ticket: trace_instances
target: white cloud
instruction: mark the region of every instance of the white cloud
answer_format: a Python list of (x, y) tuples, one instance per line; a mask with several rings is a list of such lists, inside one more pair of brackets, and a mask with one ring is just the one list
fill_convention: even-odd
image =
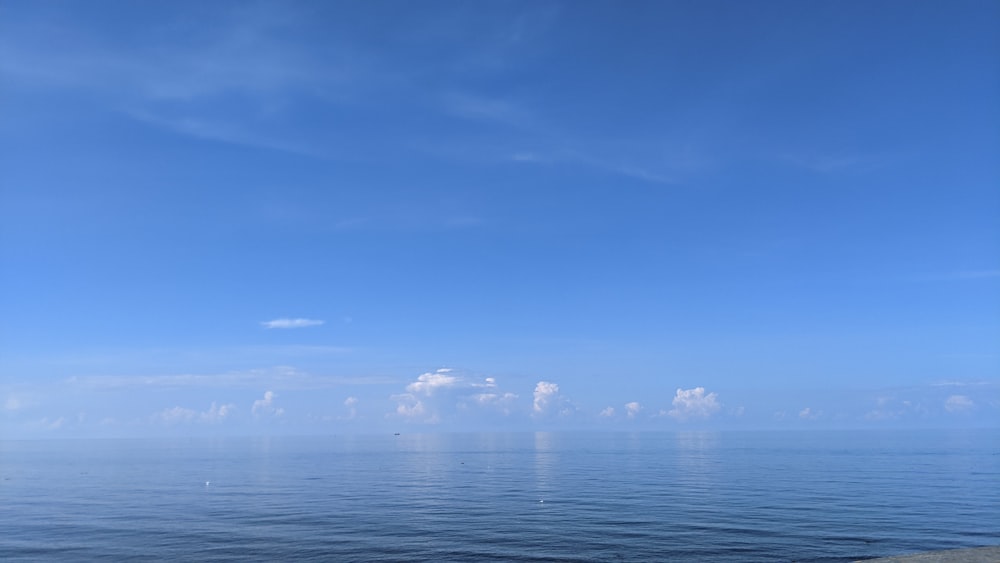
[(287, 389), (323, 389), (345, 385), (384, 385), (396, 381), (391, 378), (378, 376), (356, 377), (328, 376), (314, 375), (291, 366), (274, 366), (274, 367), (214, 374), (182, 374), (149, 376), (143, 375), (109, 376), (74, 376), (64, 380), (66, 384), (87, 389), (120, 389), (150, 387), (177, 388), (187, 387), (214, 388), (259, 388), (263, 387)]
[(411, 393), (422, 394), (430, 397), (436, 389), (454, 387), (459, 385), (461, 381), (457, 376), (447, 375), (453, 370), (446, 368), (441, 368), (432, 373), (425, 373), (419, 376), (416, 381), (407, 385), (406, 390)]
[(156, 414), (152, 417), (154, 421), (169, 425), (174, 424), (198, 422), (207, 423), (216, 423), (221, 422), (228, 418), (237, 407), (232, 404), (224, 404), (220, 405), (213, 401), (208, 410), (198, 413), (196, 410), (179, 406), (165, 409)]
[(269, 329), (289, 329), (300, 328), (323, 325), (326, 321), (303, 318), (280, 318), (262, 322), (261, 325)]
[(397, 403), (395, 410), (387, 415), (429, 423), (436, 423), (451, 416), (477, 409), (484, 409), (496, 411), (506, 415), (510, 414), (519, 395), (499, 390), (496, 378), (488, 377), (480, 381), (471, 381), (457, 374), (450, 368), (441, 368), (434, 371), (422, 374), (405, 387), (405, 393), (391, 395), (390, 399)]
[(543, 159), (536, 154), (531, 152), (517, 152), (511, 155), (511, 160), (518, 162), (542, 162)]
[(200, 417), (202, 421), (209, 422), (220, 422), (224, 420), (236, 409), (236, 405), (230, 404), (218, 405), (213, 401), (208, 411), (201, 413)]
[(625, 403), (626, 415), (629, 419), (634, 419), (642, 409), (640, 403), (632, 401), (626, 404)]
[(251, 412), (255, 417), (271, 415), (276, 416), (280, 416), (284, 414), (284, 409), (274, 405), (274, 398), (277, 396), (271, 391), (269, 390), (264, 393), (263, 399), (255, 400), (252, 406)]
[(352, 419), (356, 418), (357, 414), (357, 410), (356, 406), (359, 402), (358, 398), (351, 396), (345, 399), (343, 403), (348, 410), (348, 414), (342, 418), (348, 419)]
[(922, 281), (926, 282), (937, 281), (959, 281), (988, 279), (1000, 277), (1000, 270), (965, 270), (951, 272), (931, 274), (927, 274), (913, 277), (914, 281)]
[(154, 416), (155, 419), (167, 424), (173, 424), (193, 421), (197, 417), (197, 413), (194, 410), (178, 406), (166, 409)]
[(65, 422), (65, 417), (59, 417), (53, 420), (47, 418), (43, 418), (41, 422), (44, 427), (50, 430), (57, 430), (61, 428)]
[(11, 396), (6, 399), (3, 405), (3, 410), (13, 412), (20, 409), (24, 406), (21, 400), (16, 397)]
[(615, 409), (614, 408), (609, 406), (602, 410), (599, 414), (599, 416), (607, 418), (609, 417), (613, 417), (615, 413)]
[(812, 411), (811, 407), (806, 407), (800, 411), (798, 415), (800, 419), (807, 420), (813, 420), (819, 417), (821, 413)]
[(506, 415), (510, 414), (513, 403), (518, 398), (517, 394), (508, 392), (504, 393), (482, 393), (471, 395), (471, 400), (479, 406), (497, 409)]
[(434, 424), (440, 421), (440, 417), (435, 413), (429, 413), (427, 408), (422, 401), (411, 394), (392, 395), (391, 399), (396, 400), (398, 404), (394, 414), (405, 419), (416, 420), (427, 423)]
[(532, 120), (530, 114), (523, 108), (508, 100), (484, 97), (467, 93), (454, 92), (444, 98), (443, 110), (447, 113), (459, 118), (494, 122), (512, 126), (527, 126)]
[(973, 401), (968, 397), (964, 395), (951, 395), (945, 400), (944, 404), (945, 410), (951, 413), (963, 412), (971, 410), (975, 405)]
[(542, 414), (553, 400), (558, 396), (559, 390), (558, 384), (551, 382), (539, 381), (536, 385), (533, 395), (533, 411), (537, 414)]
[(706, 394), (704, 387), (698, 387), (686, 390), (678, 388), (672, 402), (673, 408), (666, 414), (679, 420), (685, 420), (691, 418), (707, 418), (719, 411), (722, 405), (718, 402), (716, 392)]

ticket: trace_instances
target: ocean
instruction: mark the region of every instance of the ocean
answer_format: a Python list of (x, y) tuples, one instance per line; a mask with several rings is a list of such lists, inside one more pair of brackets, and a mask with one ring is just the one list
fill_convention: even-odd
[(1000, 431), (807, 432), (545, 433), (424, 434), (133, 440), (1, 441), (0, 449), (0, 560), (398, 561), (845, 561), (928, 550), (1000, 544)]

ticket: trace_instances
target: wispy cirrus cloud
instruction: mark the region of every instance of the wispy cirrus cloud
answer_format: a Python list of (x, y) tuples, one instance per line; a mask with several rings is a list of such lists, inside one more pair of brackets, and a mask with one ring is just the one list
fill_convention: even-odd
[(264, 327), (270, 329), (289, 329), (310, 327), (323, 325), (326, 321), (306, 318), (279, 318), (259, 323)]
[(912, 281), (923, 282), (933, 282), (938, 281), (942, 282), (953, 281), (965, 281), (995, 279), (1000, 278), (1000, 269), (983, 269), (981, 270), (957, 270), (957, 271), (918, 275), (911, 278)]
[(96, 390), (120, 390), (142, 388), (255, 388), (264, 387), (282, 389), (323, 389), (347, 385), (383, 385), (397, 382), (394, 378), (382, 376), (331, 376), (315, 375), (291, 366), (277, 366), (269, 368), (213, 374), (124, 375), (73, 376), (62, 381), (67, 386)]
[(887, 158), (878, 156), (854, 154), (814, 154), (810, 155), (785, 153), (777, 159), (797, 167), (824, 174), (830, 174), (844, 172), (865, 172), (876, 168), (887, 162)]

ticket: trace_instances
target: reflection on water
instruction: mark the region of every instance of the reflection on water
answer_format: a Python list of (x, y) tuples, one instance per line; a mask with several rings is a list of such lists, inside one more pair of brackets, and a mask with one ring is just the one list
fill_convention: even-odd
[(0, 530), (0, 559), (204, 559), (331, 560), (669, 560), (702, 561), (849, 560), (914, 551), (991, 544), (1000, 540), (1000, 462), (994, 433), (576, 433), (539, 432), (518, 434), (419, 435), (316, 438), (270, 438), (214, 441), (0, 443)]
[(556, 436), (549, 432), (535, 432), (533, 436), (534, 440), (534, 471), (536, 491), (542, 501), (547, 495), (551, 500), (553, 489), (552, 477), (558, 458), (558, 454), (555, 450), (555, 444)]

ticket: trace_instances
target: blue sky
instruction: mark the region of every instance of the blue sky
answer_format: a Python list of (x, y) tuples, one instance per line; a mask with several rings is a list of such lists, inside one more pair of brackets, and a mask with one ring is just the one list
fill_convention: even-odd
[(5, 1), (0, 13), (0, 437), (493, 430), (999, 426), (1000, 404), (1000, 6), (995, 2), (85, 2)]

